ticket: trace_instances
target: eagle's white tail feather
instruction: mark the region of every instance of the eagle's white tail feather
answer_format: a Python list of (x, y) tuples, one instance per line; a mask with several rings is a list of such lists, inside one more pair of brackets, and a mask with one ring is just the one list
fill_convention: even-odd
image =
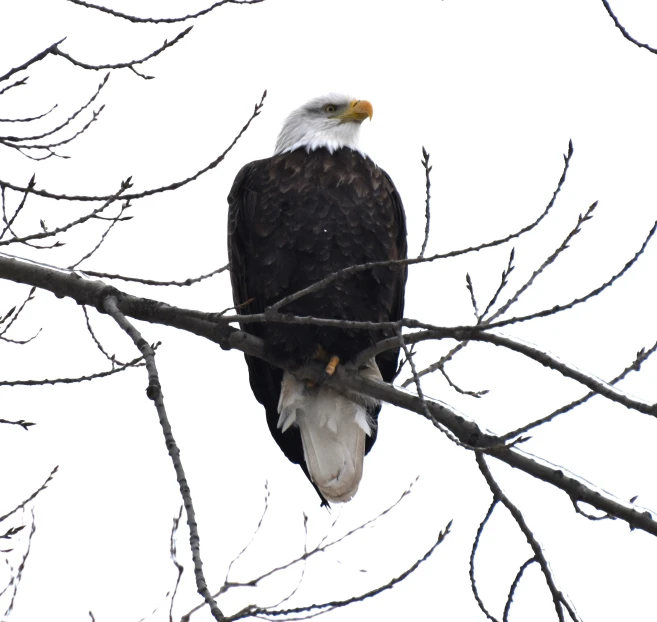
[[(347, 397), (326, 386), (310, 387), (285, 371), (282, 383), (278, 408), (279, 416), (278, 426), (284, 432), (294, 423), (300, 428), (306, 465), (313, 481), (327, 500), (334, 502), (349, 501), (357, 491), (362, 475), (366, 435), (370, 435), (372, 430), (366, 408), (378, 405), (378, 401), (356, 394), (351, 394)], [(360, 371), (361, 375), (375, 379), (382, 379), (373, 359)]]

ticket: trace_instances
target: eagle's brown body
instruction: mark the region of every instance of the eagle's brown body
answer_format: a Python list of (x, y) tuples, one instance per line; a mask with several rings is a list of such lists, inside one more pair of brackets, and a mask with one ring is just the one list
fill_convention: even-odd
[[(247, 164), (238, 175), (229, 196), (228, 241), (234, 301), (237, 306), (254, 299), (238, 309), (241, 314), (258, 313), (284, 297), (306, 287), (343, 268), (369, 262), (406, 258), (406, 233), (404, 213), (400, 198), (388, 175), (360, 152), (347, 148), (332, 152), (321, 148), (309, 152), (299, 149)], [(402, 266), (390, 266), (365, 270), (333, 282), (321, 290), (303, 297), (285, 306), (281, 312), (304, 316), (376, 322), (394, 321), (402, 317), (406, 269)], [(267, 350), (277, 358), (299, 365), (314, 355), (318, 345), (345, 363), (371, 344), (393, 334), (390, 330), (349, 330), (318, 326), (268, 323), (247, 323), (243, 329), (265, 340)], [(279, 427), (279, 402), (283, 370), (246, 355), (252, 389), (256, 398), (265, 408), (271, 433), (287, 457), (307, 470), (298, 427), (294, 426), (283, 432)], [(392, 382), (397, 368), (398, 350), (389, 350), (376, 358), (383, 381)], [(376, 438), (376, 428), (374, 424), (372, 433), (365, 439), (365, 452), (369, 451)], [(381, 406), (367, 408), (374, 423)]]

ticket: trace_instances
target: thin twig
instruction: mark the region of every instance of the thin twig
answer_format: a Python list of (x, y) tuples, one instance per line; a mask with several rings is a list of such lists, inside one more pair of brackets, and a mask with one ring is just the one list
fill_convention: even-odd
[(101, 207), (97, 208), (83, 216), (51, 231), (43, 231), (40, 233), (32, 234), (19, 238), (13, 238), (9, 240), (0, 241), (0, 246), (3, 246), (16, 243), (23, 243), (30, 240), (48, 238), (69, 230), (70, 229), (91, 219), (103, 211), (121, 197), (126, 190), (132, 187), (131, 177), (122, 182), (119, 191), (106, 200)]
[(472, 280), (469, 273), (466, 273), (466, 286), (470, 295), (470, 299), (473, 311), (478, 324), (481, 318), (479, 311), (474, 291)]
[(616, 16), (613, 12), (607, 0), (602, 0), (603, 5), (614, 22), (615, 26), (619, 29), (624, 37), (631, 42), (637, 46), (645, 49), (653, 54), (657, 54), (657, 49), (654, 48), (647, 44), (640, 42), (630, 35), (620, 22)]
[(433, 167), (429, 165), (430, 154), (422, 147), (423, 158), (421, 162), (425, 170), (425, 233), (423, 242), (419, 256), (420, 258), (424, 257), (425, 251), (429, 240), (430, 228), (430, 189), (431, 185), (430, 180), (430, 173)]
[(418, 396), (423, 406), (424, 414), (427, 419), (434, 422), (434, 425), (454, 443), (462, 447), (468, 448), (462, 441), (455, 436), (452, 432), (433, 417), (428, 408), (415, 365), (412, 354), (406, 344), (404, 337), (399, 328), (397, 332), (400, 342), (401, 348), (403, 349), (406, 359), (410, 365)]
[(27, 546), (25, 552), (22, 557), (16, 572), (12, 577), (10, 583), (12, 587), (12, 595), (8, 606), (3, 617), (8, 618), (12, 611), (14, 606), (16, 597), (18, 592), (18, 588), (22, 578), (24, 569), (31, 551), (31, 547), (36, 527), (34, 512), (34, 509), (30, 510), (31, 518), (31, 527), (28, 536)]
[[(574, 409), (587, 401), (591, 398), (599, 394), (595, 391), (591, 391), (585, 395), (557, 409), (548, 415), (523, 426), (501, 436), (506, 440), (517, 437), (539, 426), (549, 422), (557, 417)], [(612, 386), (615, 385), (633, 371), (639, 371), (642, 364), (653, 354), (657, 351), (657, 340), (648, 350), (641, 349), (637, 354), (633, 362), (629, 365), (618, 375), (607, 383)]]
[(54, 49), (66, 39), (64, 37), (58, 41), (42, 51), (26, 62), (19, 66), (9, 70), (9, 71), (0, 77), (0, 82), (4, 81), (8, 79), (15, 74), (40, 61), (44, 58), (49, 54), (51, 54)]
[(4, 95), (5, 93), (14, 88), (26, 85), (28, 80), (28, 77), (23, 78), (1, 89), (0, 90), (0, 96)]
[(58, 106), (58, 104), (54, 104), (48, 111), (39, 115), (31, 117), (27, 117), (11, 119), (0, 119), (0, 122), (11, 123), (31, 122), (43, 118), (55, 110)]
[(544, 272), (547, 267), (553, 263), (568, 248), (571, 241), (581, 230), (583, 224), (592, 219), (594, 211), (597, 206), (596, 200), (587, 210), (584, 215), (579, 215), (576, 226), (571, 230), (560, 245), (541, 265), (538, 269), (534, 271), (528, 280), (508, 299), (506, 303), (499, 308), (490, 318), (495, 319), (502, 316), (520, 297), (534, 282), (537, 277)]
[(0, 241), (8, 231), (10, 231), (13, 224), (18, 215), (22, 210), (25, 205), (27, 197), (32, 189), (35, 185), (35, 175), (33, 174), (24, 193), (20, 203), (14, 213), (11, 219), (7, 219), (6, 210), (6, 205), (5, 188), (3, 185), (0, 189), (2, 201), (3, 222), (5, 223), (5, 227), (0, 234)]
[[(115, 355), (108, 354), (96, 336), (91, 326), (89, 315), (87, 311), (87, 307), (82, 304), (83, 315), (84, 313), (87, 328), (90, 335), (96, 346), (101, 353), (112, 363), (113, 369), (115, 365), (123, 366), (125, 364), (118, 360), (117, 360)], [(143, 360), (143, 357), (139, 357), (139, 361)]]
[(531, 223), (513, 233), (501, 238), (475, 246), (426, 257), (411, 258), (398, 260), (372, 262), (351, 266), (335, 272), (307, 287), (291, 295), (285, 297), (270, 307), (273, 310), (277, 311), (284, 306), (293, 302), (300, 298), (325, 288), (328, 285), (337, 279), (342, 279), (363, 271), (383, 267), (411, 265), (431, 262), (441, 259), (451, 258), (501, 245), (534, 229), (547, 215), (555, 203), (557, 197), (565, 181), (573, 151), (572, 141), (569, 141), (568, 155), (564, 155), (564, 166), (561, 176), (550, 200), (541, 214)]
[(480, 541), (485, 527), (499, 501), (496, 497), (490, 505), (484, 518), (479, 525), (473, 544), (470, 555), (469, 564), (469, 575), (471, 588), (476, 602), (480, 609), (491, 622), (498, 622), (486, 608), (479, 594), (475, 578), (475, 559), (479, 546)]
[[(572, 308), (598, 295), (610, 287), (627, 272), (638, 260), (643, 254), (657, 230), (657, 220), (647, 235), (639, 249), (629, 261), (624, 265), (622, 269), (601, 285), (583, 296), (572, 300), (568, 303), (556, 306), (523, 316), (518, 316), (504, 320), (494, 321), (489, 320), (486, 324), (486, 329), (493, 329), (528, 321), (538, 318), (550, 316)], [(463, 349), (466, 345), (460, 342), (448, 354), (426, 368), (417, 373), (420, 378), (439, 369), (446, 361), (451, 359), (455, 353)], [(412, 383), (413, 379), (406, 379), (401, 386), (405, 387)]]
[[(259, 102), (255, 105), (254, 110), (247, 122), (241, 129), (226, 149), (216, 158), (210, 163), (192, 175), (180, 181), (164, 186), (143, 191), (139, 193), (125, 194), (122, 198), (126, 200), (135, 200), (156, 194), (175, 190), (188, 184), (194, 181), (207, 172), (217, 167), (225, 158), (239, 140), (248, 129), (253, 121), (260, 113), (264, 105), (264, 101), (267, 94), (266, 89)], [(56, 200), (79, 201), (83, 202), (87, 201), (91, 202), (104, 201), (112, 199), (113, 195), (106, 196), (72, 195), (57, 194), (44, 190), (34, 188), (29, 190), (29, 192), (36, 195)], [(0, 186), (4, 186), (18, 192), (24, 192), (28, 189), (6, 182), (0, 180)]]
[[(62, 51), (57, 46), (52, 52), (52, 54), (62, 57), (71, 63), (86, 70), (103, 70), (108, 69), (113, 70), (125, 68), (134, 69), (134, 66), (141, 64), (157, 56), (180, 41), (194, 28), (191, 26), (186, 29), (174, 37), (171, 41), (165, 40), (162, 46), (161, 46), (143, 58), (122, 63), (94, 65), (85, 63), (74, 58)], [(137, 74), (146, 79), (151, 77)]]
[(548, 562), (541, 546), (526, 522), (521, 512), (510, 500), (502, 490), (493, 477), (486, 463), (484, 456), (481, 452), (475, 452), (475, 457), (480, 470), (486, 481), (495, 499), (499, 500), (507, 509), (524, 535), (533, 552), (537, 562), (541, 568), (552, 597), (556, 612), (560, 622), (564, 622), (564, 616), (562, 606), (567, 610), (572, 619), (577, 622), (581, 621), (574, 608), (565, 595), (557, 588)]
[(638, 260), (643, 254), (654, 235), (657, 230), (657, 220), (651, 228), (638, 251), (634, 255), (623, 267), (622, 269), (601, 285), (583, 296), (572, 300), (568, 303), (560, 305), (556, 305), (549, 309), (544, 310), (524, 316), (519, 316), (512, 318), (491, 323), (486, 327), (492, 329), (523, 322), (541, 317), (547, 317), (572, 308), (577, 305), (581, 304), (598, 295), (610, 287), (628, 271)]
[(120, 222), (123, 214), (131, 205), (129, 200), (121, 204), (119, 215), (111, 221), (107, 228), (102, 234), (97, 244), (81, 258), (73, 264), (68, 267), (69, 271), (76, 268), (84, 261), (92, 256), (100, 247), (106, 239), (110, 232), (117, 222)]
[(0, 137), (1, 140), (15, 143), (16, 142), (39, 140), (52, 135), (69, 125), (72, 121), (95, 101), (107, 83), (110, 73), (107, 73), (98, 86), (96, 91), (86, 103), (79, 108), (64, 121), (54, 128), (43, 133), (36, 135), (23, 137), (13, 136), (6, 136)]
[(25, 308), (27, 304), (35, 298), (36, 287), (32, 287), (29, 292), (28, 296), (26, 298), (17, 310), (14, 310), (13, 314), (11, 318), (4, 328), (0, 332), (0, 337), (3, 337), (9, 330), (15, 322), (20, 316), (22, 312)]
[(58, 470), (58, 466), (55, 466), (41, 486), (33, 492), (30, 496), (9, 512), (1, 516), (0, 517), (0, 523), (7, 519), (18, 511), (22, 509), (29, 503), (37, 497), (42, 491), (46, 489), (49, 484), (53, 479)]
[(36, 425), (35, 423), (26, 421), (21, 419), (17, 421), (9, 420), (4, 419), (0, 418), (0, 424), (17, 425), (21, 427), (25, 430), (29, 430), (29, 427)]
[(224, 585), (229, 583), (229, 577), (233, 566), (250, 547), (258, 534), (259, 534), (269, 508), (270, 491), (267, 483), (265, 483), (265, 497), (263, 510), (255, 529), (250, 539), (239, 552), (231, 561), (229, 564), (224, 581)]
[(344, 600), (313, 604), (308, 606), (293, 608), (282, 610), (274, 610), (250, 606), (226, 619), (231, 622), (248, 617), (255, 617), (263, 615), (275, 617), (280, 616), (287, 616), (315, 611), (324, 611), (333, 610), (366, 600), (392, 588), (412, 574), (424, 562), (429, 558), (450, 532), (452, 521), (447, 524), (444, 530), (440, 532), (436, 541), (426, 553), (404, 572), (391, 580), (387, 583), (365, 593)]
[(482, 318), (486, 318), (489, 312), (496, 302), (499, 296), (508, 283), (508, 279), (514, 268), (513, 262), (515, 257), (515, 248), (512, 248), (510, 252), (509, 259), (506, 267), (502, 273), (500, 283), (495, 293), (487, 305), (482, 314)]
[(144, 365), (143, 357), (140, 356), (124, 364), (107, 371), (95, 373), (90, 375), (68, 378), (42, 379), (36, 380), (32, 379), (24, 380), (4, 380), (0, 381), (0, 386), (34, 386), (64, 384), (72, 384), (104, 378), (121, 372), (134, 367), (140, 367)]
[(169, 611), (169, 622), (173, 622), (173, 608), (178, 589), (180, 584), (184, 568), (178, 561), (177, 556), (176, 537), (179, 527), (180, 521), (182, 514), (183, 508), (181, 505), (177, 517), (174, 517), (170, 540), (170, 557), (176, 569), (177, 573), (175, 585), (171, 595)]
[(220, 268), (216, 269), (209, 273), (197, 277), (185, 279), (184, 281), (159, 281), (106, 273), (84, 270), (84, 273), (90, 276), (124, 281), (129, 282), (134, 282), (154, 286), (189, 286), (209, 278), (215, 275), (225, 271), (229, 268), (228, 263)]
[[(535, 281), (537, 277), (545, 271), (547, 267), (554, 263), (559, 256), (568, 248), (571, 241), (581, 230), (582, 225), (592, 218), (597, 202), (593, 202), (584, 215), (579, 216), (576, 225), (568, 234), (559, 246), (509, 299), (506, 303), (493, 313), (488, 315), (503, 289), (508, 283), (508, 277), (513, 270), (514, 250), (511, 251), (507, 267), (503, 272), (500, 284), (483, 313), (479, 314), (470, 276), (466, 273), (466, 282), (479, 326), (489, 326), (494, 325), (494, 320), (504, 314), (514, 304), (518, 301), (520, 297)], [(466, 341), (459, 344), (439, 360), (419, 372), (420, 377), (438, 370), (444, 371), (445, 364), (453, 358), (455, 354), (466, 348), (470, 342)], [(405, 388), (413, 380), (409, 378), (401, 384)]]
[(531, 557), (522, 564), (517, 573), (511, 585), (503, 613), (503, 622), (508, 622), (510, 610), (513, 600), (521, 579), (523, 577), (524, 573), (530, 565), (537, 562), (536, 557)]
[(104, 13), (136, 23), (175, 23), (198, 18), (225, 4), (249, 5), (262, 2), (265, 0), (221, 0), (202, 10), (195, 13), (180, 17), (165, 18), (139, 17), (127, 14), (99, 5), (97, 5), (80, 0), (68, 0), (72, 3), (83, 7), (97, 10)]

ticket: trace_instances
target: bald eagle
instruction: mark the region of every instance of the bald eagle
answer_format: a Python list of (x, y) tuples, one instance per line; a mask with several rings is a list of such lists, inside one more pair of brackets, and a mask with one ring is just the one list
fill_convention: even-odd
[[(407, 250), (405, 217), (400, 197), (389, 176), (357, 148), (360, 124), (374, 113), (370, 102), (333, 94), (312, 100), (289, 114), (279, 134), (273, 157), (252, 162), (240, 169), (229, 194), (228, 245), (234, 302), (240, 314), (261, 313), (270, 305), (346, 267), (368, 262), (405, 259)], [(376, 440), (380, 401), (357, 394), (342, 395), (324, 384), (299, 380), (292, 374), (252, 356), (246, 356), (252, 392), (264, 407), (270, 432), (288, 459), (302, 467), (324, 503), (348, 501), (356, 493), (361, 479), (364, 457)], [(363, 270), (285, 305), (280, 312), (297, 315), (357, 321), (386, 322), (402, 318), (406, 267), (395, 265)], [(360, 351), (393, 334), (390, 329), (361, 330), (270, 322), (242, 324), (243, 329), (263, 339), (268, 355), (294, 369), (313, 359), (327, 363), (327, 373), (332, 375), (336, 364), (350, 362)], [(399, 350), (389, 350), (360, 366), (361, 376), (391, 382), (396, 374)]]

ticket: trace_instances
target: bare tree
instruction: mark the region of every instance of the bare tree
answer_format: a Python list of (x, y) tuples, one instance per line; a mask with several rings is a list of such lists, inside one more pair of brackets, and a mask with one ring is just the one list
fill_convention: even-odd
[[(233, 565), (248, 552), (252, 542), (245, 543), (222, 579), (205, 575), (202, 560), (210, 556), (202, 547), (193, 497), (165, 404), (163, 382), (156, 366), (159, 332), (158, 324), (204, 338), (226, 350), (237, 350), (263, 359), (307, 380), (327, 382), (338, 390), (360, 392), (424, 417), (452, 443), (472, 456), (490, 493), (490, 505), (474, 535), (469, 564), (472, 594), (483, 615), (491, 620), (513, 619), (513, 599), (532, 564), (541, 571), (557, 619), (581, 620), (557, 572), (551, 569), (549, 552), (540, 545), (541, 535), (522, 511), (522, 500), (503, 490), (493, 464), (504, 463), (567, 495), (576, 513), (592, 521), (617, 519), (633, 529), (657, 536), (657, 514), (631, 500), (616, 497), (569, 468), (524, 450), (523, 443), (553, 422), (570, 416), (591, 399), (615, 404), (653, 418), (657, 407), (649, 398), (634, 397), (621, 388), (622, 382), (640, 369), (657, 348), (657, 342), (648, 339), (632, 360), (618, 361), (615, 376), (602, 380), (548, 353), (548, 344), (532, 345), (515, 336), (514, 328), (532, 326), (543, 318), (567, 314), (614, 289), (645, 254), (657, 229), (656, 221), (631, 255), (614, 257), (616, 267), (598, 286), (568, 299), (557, 299), (534, 311), (516, 311), (556, 263), (568, 262), (568, 250), (596, 214), (597, 202), (583, 206), (543, 260), (519, 278), (515, 245), (540, 231), (553, 214), (574, 162), (573, 144), (568, 144), (561, 173), (543, 207), (535, 207), (523, 226), (500, 237), (461, 249), (430, 254), (432, 222), (430, 154), (422, 149), (422, 164), (425, 174), (425, 231), (418, 255), (397, 262), (411, 267), (426, 264), (449, 271), (451, 259), (466, 258), (469, 263), (462, 282), (471, 304), (471, 313), (455, 326), (440, 326), (421, 318), (406, 317), (388, 325), (398, 336), (377, 343), (326, 381), (319, 362), (292, 369), (288, 361), (269, 359), (261, 341), (237, 326), (257, 322), (310, 324), (369, 330), (371, 323), (289, 315), (285, 305), (333, 282), (380, 266), (382, 262), (350, 266), (254, 315), (236, 315), (231, 308), (216, 312), (188, 309), (127, 291), (132, 287), (189, 287), (227, 271), (222, 260), (201, 276), (158, 280), (149, 277), (146, 265), (135, 267), (140, 276), (90, 270), (87, 262), (111, 239), (139, 219), (152, 218), (136, 208), (150, 197), (172, 194), (219, 166), (260, 115), (267, 91), (236, 126), (234, 136), (206, 165), (169, 183), (136, 190), (130, 177), (116, 182), (111, 171), (106, 178), (114, 188), (94, 194), (70, 194), (41, 185), (34, 175), (26, 183), (0, 174), (2, 225), (0, 248), (0, 279), (28, 287), (23, 296), (1, 302), (0, 337), (4, 348), (31, 348), (43, 338), (38, 331), (25, 335), (16, 331), (38, 293), (49, 292), (82, 306), (79, 322), (107, 363), (101, 369), (88, 364), (85, 374), (65, 376), (56, 368), (51, 378), (5, 378), (0, 383), (4, 387), (75, 384), (138, 370), (154, 405), (179, 488), (186, 519), (196, 587), (203, 600), (193, 610), (174, 612), (185, 621), (206, 606), (217, 621), (254, 617), (269, 619), (304, 619), (377, 596), (405, 579), (433, 554), (450, 532), (451, 523), (436, 527), (431, 546), (409, 566), (389, 569), (391, 579), (368, 591), (339, 599), (327, 593), (323, 601), (297, 603), (294, 599), (304, 581), (306, 564), (330, 548), (344, 543), (397, 508), (412, 489), (400, 490), (398, 500), (363, 524), (335, 537), (328, 534), (314, 542), (305, 530), (303, 551), (245, 581), (232, 578)], [(104, 110), (101, 100), (113, 74), (127, 71), (136, 79), (151, 79), (142, 65), (160, 55), (175, 54), (175, 46), (190, 35), (190, 26), (136, 60), (92, 65), (65, 52), (65, 40), (54, 43), (0, 76), (0, 104), (19, 89), (30, 88), (31, 72), (62, 59), (82, 74), (104, 72), (95, 90), (60, 116), (60, 102), (19, 117), (0, 118), (0, 148), (9, 157), (40, 161), (68, 157), (66, 150), (73, 142), (92, 134)], [(495, 434), (475, 415), (462, 414), (448, 402), (429, 398), (424, 387), (437, 371), (455, 394), (485, 404), (487, 390), (463, 386), (450, 369), (475, 344), (491, 344), (525, 359), (528, 370), (535, 362), (537, 383), (544, 367), (579, 387), (579, 396), (546, 413), (535, 407), (521, 425)], [(481, 594), (476, 565), (491, 516), (505, 508), (532, 553), (519, 564), (501, 612), (494, 613)], [(56, 475), (56, 466), (44, 482), (14, 507), (0, 509), (0, 539), (8, 570), (0, 597), (6, 615), (12, 613), (33, 542), (36, 500)], [(248, 605), (230, 611), (223, 605), (227, 592), (245, 587), (255, 588), (272, 576), (288, 572), (302, 568), (297, 584), (268, 605), (253, 591)], [(366, 380), (355, 373), (359, 362), (392, 348), (401, 348), (404, 356), (396, 386)], [(161, 18), (139, 17), (79, 0), (68, 1), (105, 17), (134, 23), (171, 24), (197, 19), (226, 4), (256, 4), (262, 0), (222, 1), (187, 16)], [(108, 316), (130, 339), (135, 349), (130, 360), (119, 360), (107, 338), (97, 333), (98, 314)], [(176, 573), (175, 585), (167, 595), (167, 614), (172, 620), (184, 564), (180, 562), (176, 542), (181, 514), (174, 520), (169, 551)], [(506, 253), (497, 283), (481, 284), (472, 276), (482, 263), (497, 262), (499, 248)], [(34, 423), (5, 413), (0, 423), (30, 431)], [(655, 53), (655, 49), (630, 37), (605, 0), (601, 0), (616, 25), (631, 42)], [(267, 519), (269, 490), (253, 538)], [(71, 258), (62, 264), (57, 253), (65, 245)], [(7, 284), (7, 291), (15, 296), (16, 288)]]

